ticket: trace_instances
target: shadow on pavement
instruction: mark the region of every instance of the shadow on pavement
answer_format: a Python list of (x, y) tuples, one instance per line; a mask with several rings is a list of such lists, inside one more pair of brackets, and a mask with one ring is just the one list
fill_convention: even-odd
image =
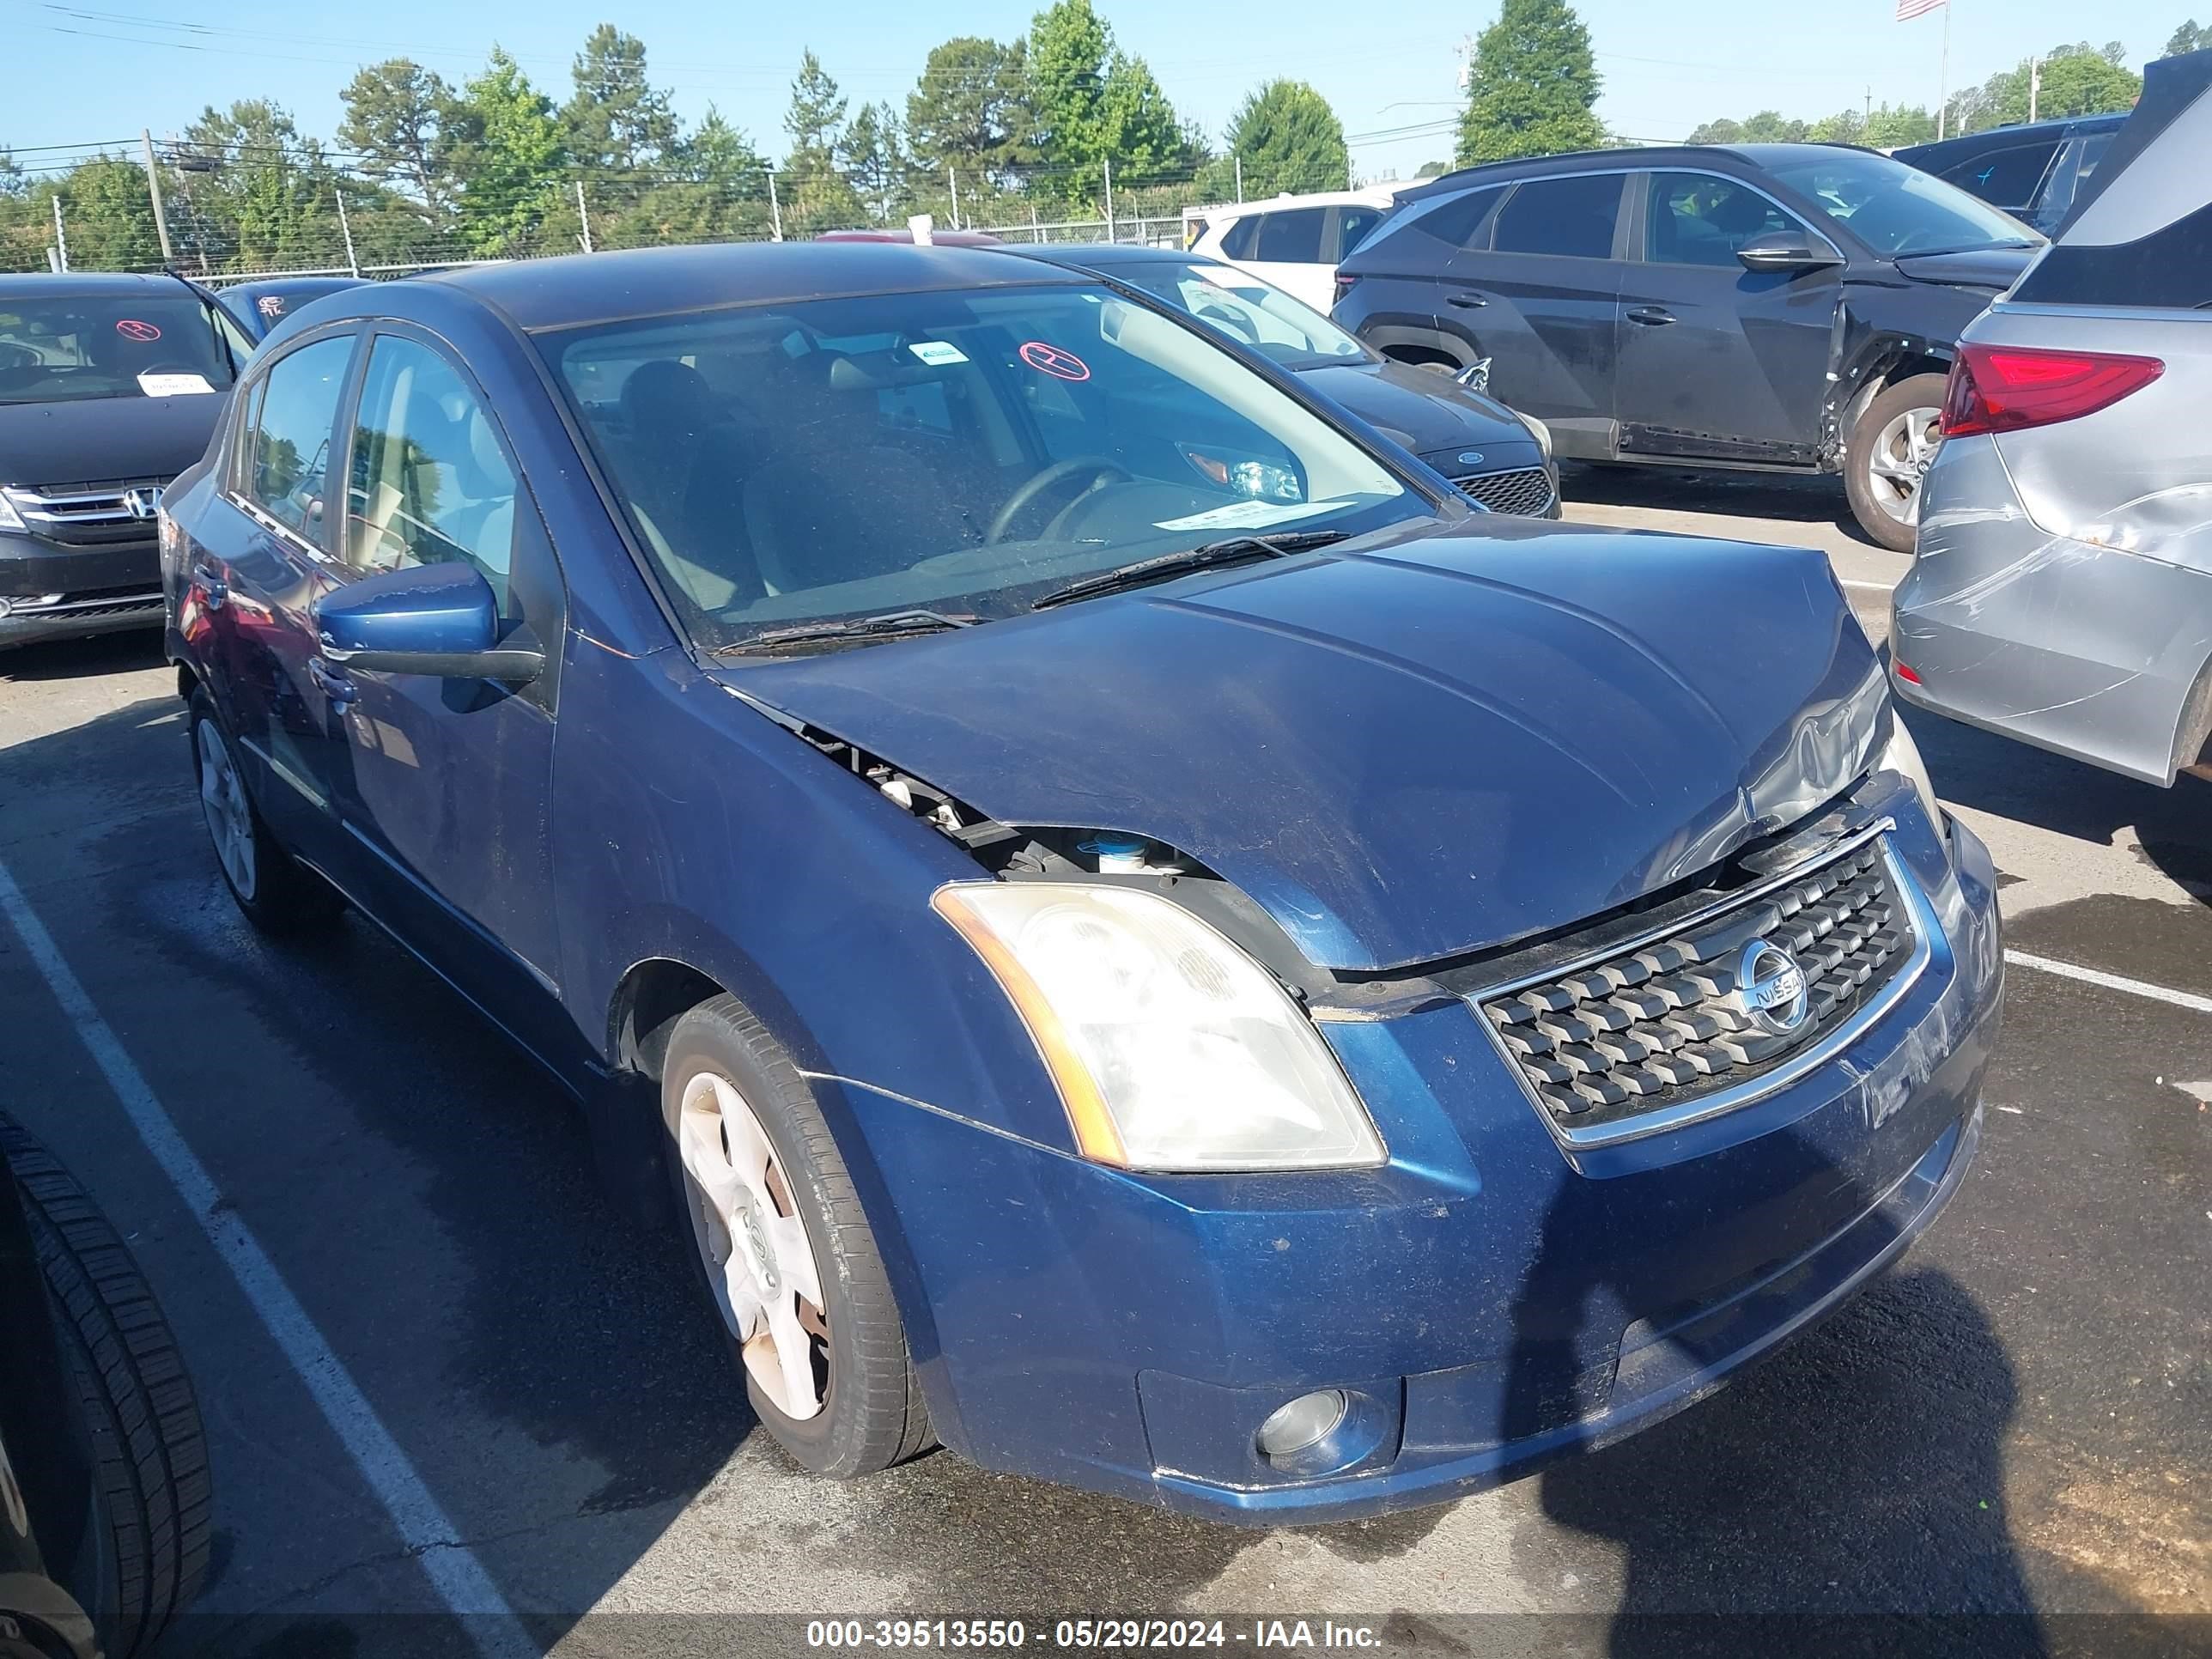
[(81, 639), (38, 641), (0, 649), (0, 685), (12, 682), (32, 683), (94, 678), (101, 675), (161, 666), (164, 660), (162, 633), (157, 626)]

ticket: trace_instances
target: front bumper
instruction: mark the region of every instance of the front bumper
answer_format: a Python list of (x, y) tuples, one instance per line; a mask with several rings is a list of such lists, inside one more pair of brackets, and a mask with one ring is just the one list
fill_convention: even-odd
[[(885, 1249), (934, 1420), (948, 1445), (980, 1462), (1216, 1518), (1260, 1525), (1339, 1521), (1453, 1498), (1619, 1437), (1688, 1403), (1844, 1299), (1898, 1255), (1958, 1188), (1977, 1145), (1979, 1089), (1996, 1030), (2002, 975), (1993, 866), (1963, 825), (1940, 836), (1914, 809), (1900, 812), (1895, 846), (1940, 923), (1933, 960), (1887, 1013), (1820, 1068), (1724, 1115), (1643, 1139), (1582, 1152), (1556, 1143), (1465, 1006), (1323, 1029), (1384, 1129), (1391, 1161), (1378, 1170), (1239, 1177), (1143, 1176), (1103, 1169), (853, 1083), (817, 1083), (851, 1128), (849, 1158)], [(1341, 1389), (1351, 1403), (1322, 1462), (1273, 1463), (1257, 1449), (1257, 1425), (1286, 1400), (1314, 1389)]]
[[(2175, 754), (2179, 731), (2208, 659), (2205, 619), (2212, 611), (2212, 576), (2151, 554), (2051, 533), (2030, 519), (1995, 438), (1976, 435), (1945, 442), (1925, 477), (1917, 557), (1892, 599), (1893, 689), (1902, 699), (1960, 721), (2163, 786), (2197, 756)], [(1900, 663), (1919, 678), (1909, 681), (1895, 670)]]
[(0, 533), (0, 646), (40, 639), (76, 637), (161, 625), (162, 609), (158, 549), (154, 538), (74, 548), (64, 547), (33, 537)]

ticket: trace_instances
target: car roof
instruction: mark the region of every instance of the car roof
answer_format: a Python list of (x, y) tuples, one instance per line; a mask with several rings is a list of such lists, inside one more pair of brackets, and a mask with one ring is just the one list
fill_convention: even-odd
[(265, 278), (224, 285), (216, 290), (219, 295), (285, 295), (312, 292), (317, 295), (338, 292), (364, 283), (369, 279), (342, 275), (321, 275), (308, 276)]
[(1565, 152), (1478, 165), (1441, 175), (1398, 198), (1402, 203), (1474, 185), (1554, 173), (1596, 171), (1632, 170), (1679, 165), (1711, 166), (1717, 162), (1758, 165), (1764, 158), (1761, 153), (1773, 149), (1803, 152), (1808, 146), (1721, 145), (1681, 145)]
[(0, 274), (0, 297), (36, 299), (83, 297), (96, 295), (124, 295), (182, 293), (201, 297), (190, 285), (167, 274), (96, 272)]
[(2116, 129), (2125, 123), (2130, 112), (2112, 112), (2095, 114), (2057, 118), (2036, 122), (2004, 125), (1919, 144), (1899, 147), (1893, 154), (1900, 160), (1918, 155), (1960, 153), (1990, 146), (2004, 146), (2024, 137), (2061, 137), (2073, 131)]
[(497, 307), (521, 329), (532, 331), (771, 301), (793, 301), (924, 291), (1013, 286), (1074, 280), (1002, 258), (999, 250), (874, 243), (811, 241), (707, 245), (628, 250), (468, 267), (410, 281), (405, 285), (459, 289)]
[(1302, 207), (1338, 205), (1387, 205), (1401, 193), (1401, 186), (1378, 185), (1355, 190), (1291, 194), (1287, 192), (1271, 198), (1255, 198), (1236, 203), (1215, 204), (1196, 211), (1194, 216), (1202, 216), (1209, 222), (1218, 219), (1230, 220), (1266, 211), (1291, 210)]
[(1181, 249), (1139, 244), (1100, 243), (1002, 244), (998, 251), (1072, 269), (1101, 270), (1115, 265), (1169, 263), (1218, 265), (1221, 263), (1210, 256)]

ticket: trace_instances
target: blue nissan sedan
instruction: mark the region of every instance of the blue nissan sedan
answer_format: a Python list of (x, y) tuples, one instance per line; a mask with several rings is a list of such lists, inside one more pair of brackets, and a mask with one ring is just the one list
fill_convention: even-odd
[(1593, 531), (1480, 514), (1284, 373), (1229, 351), (1194, 319), (1084, 275), (971, 249), (787, 245), (638, 251), (479, 270), (339, 293), (287, 317), (252, 359), (205, 459), (169, 492), (162, 524), (169, 632), (215, 861), (246, 915), (271, 933), (372, 919), (578, 1095), (617, 1196), (682, 1228), (761, 1422), (805, 1469), (854, 1477), (943, 1444), (982, 1463), (1232, 1521), (1319, 1522), (1449, 1498), (1615, 1437), (1688, 1402), (1865, 1285), (1942, 1208), (1970, 1164), (2001, 994), (1990, 858), (1939, 806), (1866, 640), (1818, 552)]

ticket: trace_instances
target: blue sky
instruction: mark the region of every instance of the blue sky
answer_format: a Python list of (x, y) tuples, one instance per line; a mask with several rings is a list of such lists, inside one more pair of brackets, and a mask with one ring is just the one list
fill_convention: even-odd
[[(206, 104), (267, 94), (290, 106), (306, 130), (326, 137), (339, 118), (338, 92), (359, 63), (409, 54), (457, 82), (473, 72), (495, 40), (557, 99), (568, 92), (568, 60), (592, 25), (611, 20), (644, 39), (655, 81), (671, 88), (687, 121), (715, 103), (773, 155), (781, 150), (781, 118), (799, 54), (811, 44), (854, 100), (904, 99), (931, 45), (959, 33), (1007, 39), (1024, 30), (1036, 0), (965, 0), (955, 6), (854, 0), (764, 7), (690, 0), (545, 0), (470, 8), (428, 0), (381, 0), (375, 7), (164, 7), (160, 0), (0, 0), (0, 27), (9, 44), (0, 110), (0, 145), (28, 151), (178, 130)], [(1177, 108), (1217, 134), (1252, 84), (1281, 74), (1309, 79), (1331, 100), (1354, 141), (1354, 170), (1368, 177), (1449, 156), (1448, 134), (1395, 130), (1437, 125), (1453, 115), (1457, 43), (1495, 17), (1496, 5), (1406, 0), (1369, 9), (1331, 0), (1241, 0), (1236, 6), (1178, 0), (1098, 0), (1125, 48), (1147, 58)], [(1893, 22), (1894, 0), (1835, 0), (1782, 7), (1765, 0), (1583, 0), (1607, 86), (1599, 112), (1616, 131), (1646, 139), (1678, 139), (1701, 119), (1769, 107), (1809, 118), (1864, 100), (1935, 103), (1944, 15)], [(2086, 33), (2123, 41), (2136, 65), (2162, 46), (2192, 0), (2110, 0), (2087, 29), (2080, 5), (2045, 0), (1959, 0), (1951, 24), (1952, 85), (1979, 80), (2028, 53)], [(2194, 3), (2212, 21), (2212, 0)]]

